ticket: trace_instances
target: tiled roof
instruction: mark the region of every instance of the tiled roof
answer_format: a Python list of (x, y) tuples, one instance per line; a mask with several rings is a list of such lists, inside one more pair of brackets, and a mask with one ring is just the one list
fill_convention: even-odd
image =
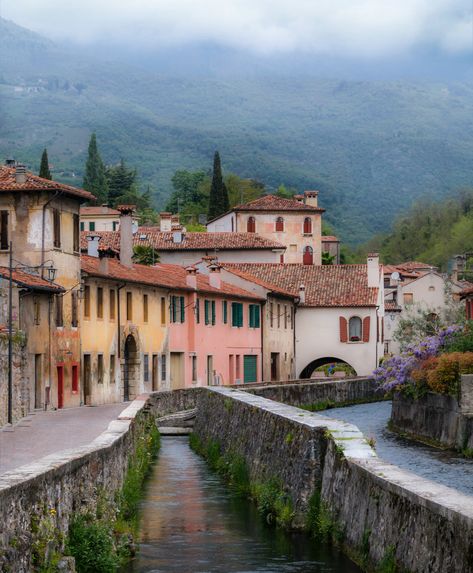
[[(36, 275), (30, 274), (22, 270), (14, 269), (12, 273), (12, 279), (18, 286), (35, 290), (60, 293), (64, 291), (63, 287), (52, 282), (50, 282)], [(9, 280), (9, 269), (6, 267), (0, 267), (0, 277)]]
[[(151, 245), (159, 251), (194, 251), (237, 250), (251, 250), (260, 249), (269, 250), (286, 248), (283, 244), (260, 236), (254, 233), (242, 233), (220, 232), (215, 233), (197, 232), (182, 233), (183, 239), (181, 243), (173, 242), (173, 232), (160, 232), (156, 227), (139, 227), (134, 236), (134, 245)], [(104, 231), (91, 233), (101, 236), (100, 247), (109, 246), (118, 252), (120, 247), (120, 235), (118, 231)], [(86, 236), (91, 232), (85, 231), (81, 233), (81, 250), (87, 250)]]
[(402, 311), (402, 307), (397, 304), (396, 302), (391, 300), (392, 301), (385, 301), (384, 305), (385, 309), (385, 311), (390, 312), (396, 312), (394, 311), (400, 312)]
[(102, 215), (107, 216), (119, 216), (120, 212), (118, 210), (105, 206), (82, 206), (80, 209), (80, 216), (98, 216)]
[(233, 211), (297, 211), (316, 212), (321, 213), (325, 211), (324, 208), (307, 205), (297, 200), (284, 198), (274, 195), (266, 195), (244, 204), (239, 205), (234, 207)]
[(468, 296), (473, 295), (473, 286), (472, 286), (462, 289), (459, 294), (460, 294), (461, 298), (467, 297)]
[(324, 236), (324, 234), (321, 238), (321, 242), (323, 243), (326, 242), (340, 242), (340, 240), (335, 236)]
[[(179, 265), (163, 264), (158, 264), (152, 267), (138, 264), (133, 264), (131, 268), (121, 265), (117, 259), (108, 258), (108, 270), (104, 273), (100, 268), (100, 258), (83, 255), (81, 258), (81, 265), (82, 271), (91, 276), (141, 284), (175, 290), (193, 291), (194, 289), (187, 285), (187, 271)], [(197, 274), (197, 291), (216, 296), (221, 296), (225, 295), (236, 298), (259, 300), (263, 299), (245, 290), (222, 281), (220, 289), (211, 286), (207, 275)]]
[(26, 179), (25, 183), (17, 183), (15, 177), (15, 168), (4, 166), (0, 166), (0, 192), (6, 192), (23, 191), (27, 192), (36, 191), (59, 191), (64, 194), (79, 197), (85, 200), (95, 200), (95, 197), (87, 191), (57, 182), (44, 179), (29, 172), (26, 172)]
[(400, 263), (396, 266), (402, 269), (407, 270), (415, 271), (422, 270), (428, 270), (432, 268), (434, 269), (438, 268), (433, 265), (415, 261), (408, 261), (406, 262)]
[(243, 273), (247, 276), (252, 276), (259, 280), (264, 281), (266, 285), (270, 285), (287, 290), (298, 297), (301, 284), (305, 286), (305, 306), (314, 307), (367, 307), (376, 306), (378, 292), (377, 288), (368, 287), (367, 280), (367, 266), (362, 264), (354, 265), (311, 265), (267, 263), (225, 263), (225, 268)]
[(244, 279), (252, 282), (261, 286), (266, 289), (270, 291), (287, 297), (293, 298), (298, 298), (299, 294), (288, 290), (287, 288), (283, 288), (275, 284), (267, 282), (267, 281), (241, 269), (236, 265), (221, 263), (222, 267), (229, 272)]

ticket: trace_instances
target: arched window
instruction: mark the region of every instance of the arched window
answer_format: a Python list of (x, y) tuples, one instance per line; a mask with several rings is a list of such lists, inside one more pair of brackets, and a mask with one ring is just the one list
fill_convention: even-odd
[(306, 234), (312, 234), (312, 220), (310, 217), (306, 217), (304, 220), (303, 227), (303, 233)]
[(304, 248), (303, 255), (303, 264), (306, 265), (312, 265), (313, 263), (313, 250), (311, 246), (307, 246)]
[(362, 340), (362, 322), (361, 318), (357, 317), (351, 317), (349, 321), (349, 341), (353, 342), (357, 342)]
[(277, 217), (275, 225), (275, 231), (278, 232), (283, 232), (284, 230), (284, 218), (282, 217)]
[(255, 217), (251, 216), (249, 216), (247, 222), (247, 232), (250, 233), (255, 233), (256, 231), (256, 224)]

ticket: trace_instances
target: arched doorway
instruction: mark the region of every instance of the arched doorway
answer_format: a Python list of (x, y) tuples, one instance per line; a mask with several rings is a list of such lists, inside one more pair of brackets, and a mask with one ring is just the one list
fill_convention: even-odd
[(123, 379), (124, 383), (123, 394), (124, 401), (128, 401), (136, 396), (136, 387), (139, 381), (139, 363), (136, 340), (130, 333), (125, 340), (124, 353), (124, 362)]
[(256, 231), (256, 221), (254, 216), (250, 216), (247, 221), (247, 232), (250, 233), (255, 233)]
[(302, 379), (310, 379), (314, 371), (318, 368), (325, 365), (330, 364), (335, 364), (346, 365), (354, 373), (350, 375), (356, 376), (357, 374), (354, 368), (347, 362), (336, 357), (323, 357), (315, 360), (309, 363), (301, 372), (299, 378)]
[(306, 265), (312, 265), (313, 263), (313, 250), (311, 246), (307, 246), (304, 248), (303, 255), (303, 264)]

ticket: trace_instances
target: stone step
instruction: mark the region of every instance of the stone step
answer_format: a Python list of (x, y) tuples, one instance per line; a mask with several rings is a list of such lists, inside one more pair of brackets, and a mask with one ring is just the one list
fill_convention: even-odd
[(160, 417), (156, 421), (158, 427), (184, 427), (191, 428), (194, 426), (194, 422), (196, 414), (196, 409), (187, 410), (178, 412)]
[(190, 435), (192, 432), (192, 428), (188, 427), (167, 427), (163, 426), (158, 428), (159, 430), (160, 435), (165, 436), (171, 436)]

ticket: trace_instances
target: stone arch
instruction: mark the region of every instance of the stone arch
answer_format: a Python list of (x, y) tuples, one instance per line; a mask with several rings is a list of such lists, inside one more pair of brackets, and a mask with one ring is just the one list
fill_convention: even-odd
[(123, 397), (124, 401), (133, 400), (136, 396), (139, 385), (140, 369), (140, 356), (136, 339), (133, 334), (128, 334), (125, 339), (123, 353)]
[(314, 371), (316, 369), (321, 366), (332, 363), (339, 363), (346, 364), (351, 367), (354, 371), (356, 376), (358, 374), (351, 364), (342, 359), (335, 357), (322, 357), (314, 360), (307, 365), (301, 372), (299, 378), (302, 379), (309, 379)]

